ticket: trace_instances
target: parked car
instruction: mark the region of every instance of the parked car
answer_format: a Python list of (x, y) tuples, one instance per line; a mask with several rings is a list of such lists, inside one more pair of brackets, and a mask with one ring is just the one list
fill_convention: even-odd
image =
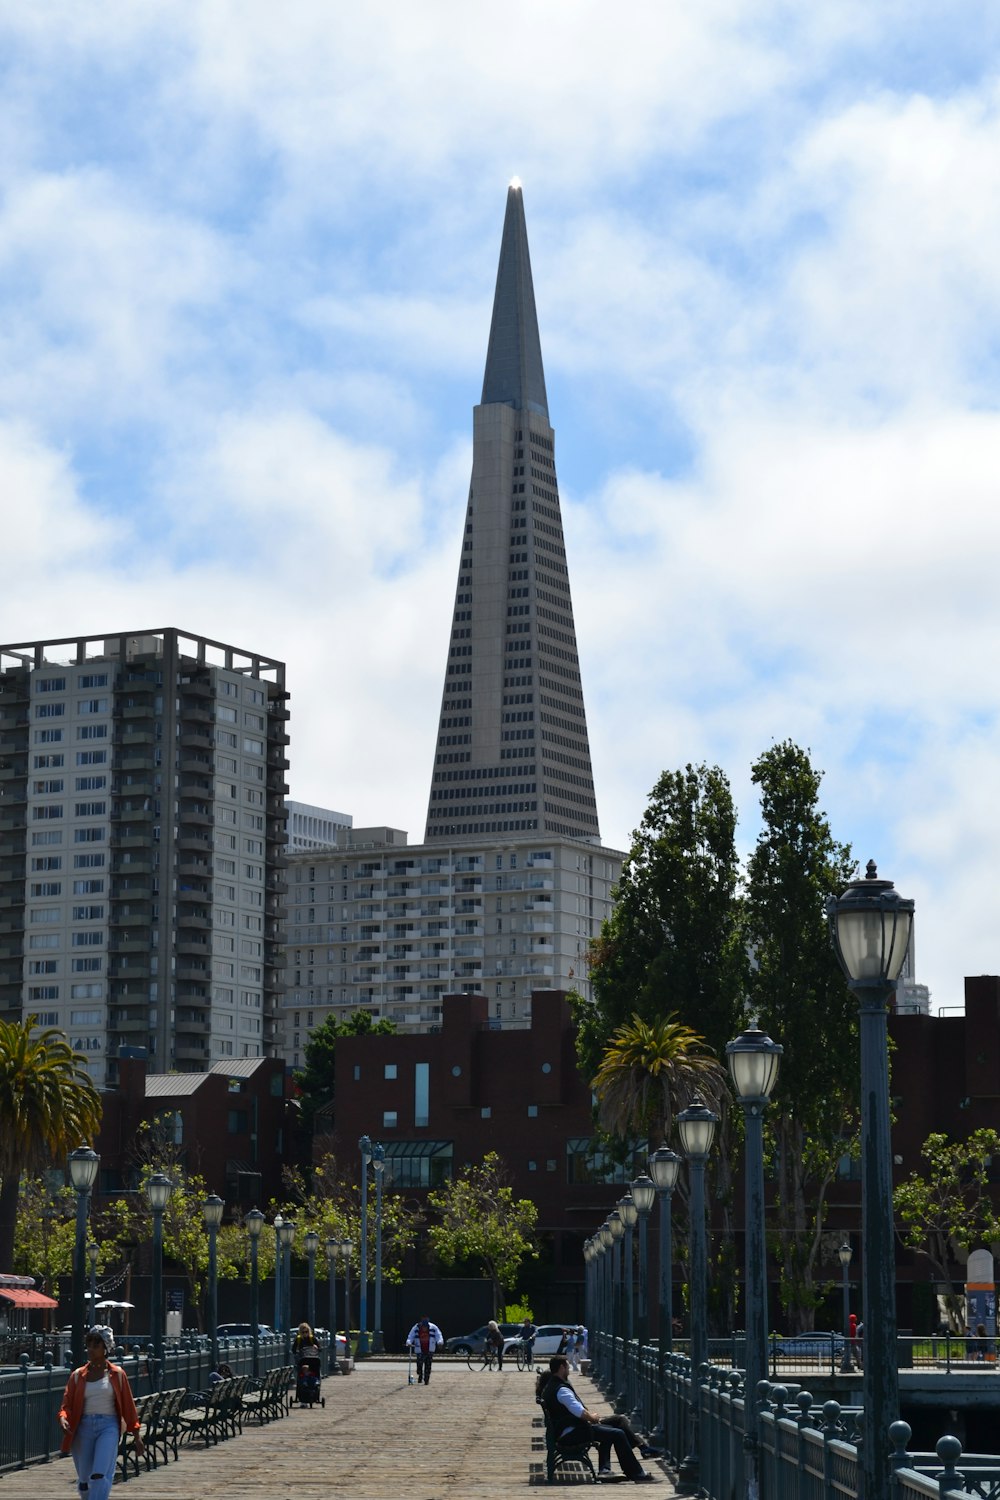
[[(217, 1335), (218, 1339), (229, 1338), (243, 1338), (250, 1339), (253, 1334), (252, 1323), (222, 1323), (217, 1326)], [(266, 1325), (258, 1324), (258, 1337), (275, 1337), (274, 1329)]]
[[(568, 1332), (574, 1325), (552, 1325), (539, 1325), (533, 1345), (533, 1359), (539, 1359), (546, 1358), (558, 1352), (561, 1344)], [(519, 1337), (505, 1337), (504, 1352), (511, 1345), (520, 1342)]]
[[(446, 1339), (444, 1347), (445, 1352), (463, 1355), (471, 1353), (476, 1354), (481, 1353), (485, 1346), (485, 1342), (488, 1325), (483, 1325), (472, 1332)], [(501, 1333), (506, 1340), (517, 1332), (520, 1325), (511, 1323), (499, 1323)]]
[(839, 1359), (844, 1356), (844, 1337), (836, 1332), (826, 1333), (814, 1331), (772, 1340), (771, 1351), (779, 1357), (807, 1359)]

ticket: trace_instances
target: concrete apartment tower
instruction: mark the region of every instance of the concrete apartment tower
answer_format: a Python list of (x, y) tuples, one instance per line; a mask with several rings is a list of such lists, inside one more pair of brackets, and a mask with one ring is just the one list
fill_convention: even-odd
[(550, 426), (521, 187), (509, 186), (481, 404), (474, 408), (472, 471), (425, 836), (426, 843), (552, 836), (600, 842), (598, 821), (556, 473), (553, 430)]
[(278, 924), (283, 915), (287, 715), (283, 663), (169, 628), (141, 633), (0, 646), (0, 1015), (10, 1019), (30, 1015), (65, 1031), (101, 1087), (118, 1082), (118, 1059), (144, 1049), (152, 1072), (201, 1072), (227, 1060), (274, 1055), (279, 971)]

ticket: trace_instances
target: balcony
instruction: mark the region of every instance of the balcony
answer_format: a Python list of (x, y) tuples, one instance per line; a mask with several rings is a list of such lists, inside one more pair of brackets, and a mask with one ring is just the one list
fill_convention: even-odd
[(211, 977), (210, 970), (207, 964), (195, 964), (188, 959), (182, 962), (178, 962), (175, 972), (175, 978), (178, 983), (208, 984)]
[(214, 823), (214, 818), (210, 808), (189, 804), (182, 798), (178, 812), (178, 823), (179, 829), (186, 826), (193, 827), (211, 827)]
[(199, 1042), (193, 1038), (189, 1040), (184, 1040), (178, 1035), (174, 1049), (175, 1058), (179, 1061), (199, 1061), (207, 1064), (209, 1057), (209, 1050), (205, 1042)]
[(15, 934), (23, 933), (24, 928), (23, 917), (10, 914), (8, 915), (0, 915), (0, 935)]
[(149, 979), (151, 972), (151, 964), (147, 946), (147, 952), (145, 956), (119, 954), (111, 953), (109, 963), (109, 975), (112, 979), (127, 980)]
[(199, 833), (192, 829), (179, 829), (176, 838), (176, 846), (178, 850), (190, 852), (209, 852), (212, 848), (212, 840), (210, 835)]
[(153, 810), (148, 804), (148, 799), (136, 802), (129, 800), (117, 800), (112, 809), (111, 817), (113, 821), (118, 821), (142, 823), (151, 823), (154, 816)]
[(177, 913), (177, 924), (178, 930), (185, 929), (190, 929), (198, 931), (211, 931), (213, 924), (211, 918), (200, 911), (196, 912), (185, 909), (179, 909)]
[(0, 815), (0, 832), (17, 832), (26, 830), (26, 818), (24, 812), (16, 813), (12, 811)]
[(178, 769), (182, 774), (195, 775), (205, 775), (212, 771), (212, 760), (210, 756), (204, 755), (200, 756), (181, 756), (178, 763)]
[(147, 850), (151, 842), (149, 832), (133, 831), (128, 827), (112, 830), (111, 845), (112, 850)]
[(121, 719), (127, 722), (150, 718), (154, 716), (155, 710), (152, 698), (148, 702), (141, 704), (127, 704), (119, 710)]
[(212, 749), (214, 743), (212, 731), (209, 726), (198, 726), (192, 725), (182, 727), (179, 737), (179, 743), (182, 749)]
[[(25, 904), (25, 889), (23, 881), (18, 889), (11, 891), (0, 892), (0, 911), (22, 908)], [(0, 879), (4, 878), (0, 873)]]
[(211, 998), (207, 986), (192, 984), (177, 984), (175, 991), (175, 996), (178, 1003), (182, 1003), (189, 1007), (196, 1007), (200, 1010), (211, 1009)]
[(182, 735), (192, 725), (212, 725), (214, 721), (214, 716), (210, 708), (206, 708), (202, 703), (182, 699), (179, 717), (181, 724)]
[[(177, 861), (176, 869), (179, 877), (191, 877), (204, 879), (210, 878), (212, 871), (211, 862), (205, 858), (198, 859), (182, 858)], [(185, 892), (185, 894), (193, 894), (193, 892)]]
[(25, 765), (18, 766), (17, 764), (6, 763), (0, 766), (0, 782), (4, 783), (19, 780), (26, 780), (27, 776), (27, 770)]
[(119, 747), (119, 752), (116, 758), (116, 769), (129, 772), (138, 771), (153, 771), (156, 765), (155, 758), (144, 751)]
[(175, 940), (174, 949), (177, 954), (198, 957), (207, 957), (211, 951), (211, 945), (207, 938), (178, 931)]
[(144, 747), (153, 745), (156, 739), (155, 726), (140, 724), (129, 724), (124, 727), (116, 738), (116, 745), (124, 753), (131, 749), (140, 750)]
[(188, 1012), (177, 1010), (175, 1018), (175, 1029), (178, 1036), (183, 1033), (194, 1036), (209, 1036), (211, 1029), (210, 1017), (200, 1012)]
[(145, 910), (134, 910), (134, 903), (128, 907), (116, 909), (113, 905), (108, 923), (111, 928), (127, 928), (150, 927), (152, 920), (153, 910), (151, 902), (146, 904)]

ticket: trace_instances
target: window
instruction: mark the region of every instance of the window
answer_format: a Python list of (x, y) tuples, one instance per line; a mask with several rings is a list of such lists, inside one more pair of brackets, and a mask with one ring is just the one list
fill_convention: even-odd
[[(99, 983), (78, 983), (70, 985), (70, 999), (101, 999), (103, 992), (103, 985)], [(99, 1020), (99, 1012), (96, 1016)]]
[[(100, 1025), (102, 1018), (102, 1010), (70, 1010), (70, 1025), (95, 1026)], [(82, 986), (72, 986), (74, 991)]]
[(36, 717), (43, 718), (61, 717), (65, 715), (66, 709), (65, 703), (61, 702), (53, 702), (40, 704), (36, 706)]
[(61, 945), (60, 935), (56, 934), (33, 934), (29, 936), (28, 945), (30, 950), (47, 949), (58, 949)]
[(67, 682), (66, 678), (62, 676), (54, 677), (47, 678), (41, 677), (36, 677), (34, 681), (35, 690), (39, 693), (56, 692), (65, 691)]
[(55, 907), (53, 908), (43, 908), (32, 910), (30, 914), (30, 922), (33, 924), (58, 924), (61, 920), (61, 908)]
[(490, 1119), (492, 1115), (492, 1110), (490, 1106), (483, 1106), (481, 1109), (481, 1118), (486, 1119)]
[(104, 867), (105, 863), (105, 854), (101, 852), (97, 853), (76, 854), (73, 858), (73, 869), (92, 868)]
[(47, 728), (34, 731), (33, 742), (36, 744), (57, 743), (63, 740), (63, 730), (60, 728)]
[(102, 946), (104, 938), (103, 932), (99, 930), (85, 930), (72, 933), (71, 943), (73, 947)]
[(85, 878), (73, 881), (73, 895), (102, 893), (104, 890), (104, 878)]
[(100, 972), (102, 967), (102, 957), (81, 957), (71, 959), (71, 972), (75, 973)]
[(397, 1111), (393, 1110), (385, 1110), (383, 1113), (383, 1128), (387, 1129), (392, 1128), (396, 1128), (397, 1124)]
[(33, 975), (54, 974), (58, 973), (58, 961), (53, 959), (48, 959), (44, 960), (29, 960), (28, 965), (28, 971), (29, 975)]
[(57, 896), (61, 894), (61, 882), (36, 882), (31, 885), (31, 892), (32, 897), (36, 897)]
[(104, 841), (106, 830), (100, 826), (78, 828), (74, 830), (74, 842), (78, 844), (83, 843), (101, 842)]
[(535, 1118), (538, 1114), (538, 1105), (527, 1105), (527, 1116), (530, 1118)]
[[(102, 775), (96, 775), (92, 776), (87, 776), (77, 777), (75, 781), (75, 788), (76, 792), (87, 791), (100, 790), (105, 788), (107, 784), (107, 777)], [(104, 805), (101, 803), (102, 811)]]
[(56, 779), (40, 780), (36, 780), (33, 785), (33, 794), (38, 795), (54, 794), (62, 792), (64, 788), (64, 781), (61, 777)]
[(245, 737), (243, 740), (243, 752), (246, 754), (259, 755), (263, 755), (264, 751), (263, 743), (254, 739)]
[(89, 765), (99, 765), (106, 764), (107, 760), (107, 750), (88, 750), (86, 751), (77, 751), (75, 755), (75, 763), (78, 766)]
[(32, 808), (32, 818), (35, 820), (49, 820), (62, 818), (64, 814), (64, 810), (62, 804), (43, 804)]
[(424, 1062), (414, 1064), (414, 1126), (419, 1127), (426, 1127), (429, 1122), (429, 1064)]
[(65, 758), (63, 752), (57, 752), (53, 753), (46, 753), (36, 754), (33, 759), (33, 769), (55, 768), (63, 766)]
[(77, 686), (81, 689), (90, 689), (108, 686), (108, 675), (105, 671), (101, 673), (85, 674), (80, 676)]
[(238, 723), (238, 714), (236, 709), (220, 704), (216, 704), (216, 721), (230, 724), (234, 724)]
[[(29, 986), (29, 1000), (59, 1000), (59, 985), (51, 985)], [(37, 1024), (42, 1025), (56, 1025), (55, 1013), (48, 1013), (54, 1016), (52, 1020), (46, 1020), (41, 1014), (37, 1018)]]
[(73, 920), (98, 920), (103, 919), (105, 910), (104, 905), (77, 905), (72, 907), (72, 916)]
[(245, 1110), (228, 1110), (228, 1132), (231, 1134), (243, 1134), (247, 1132), (248, 1128), (248, 1112)]
[(76, 736), (78, 740), (91, 740), (104, 739), (108, 738), (109, 732), (109, 726), (106, 724), (94, 724), (92, 725), (84, 725), (78, 726)]
[(32, 858), (31, 865), (32, 872), (49, 871), (60, 870), (62, 866), (62, 856), (40, 856)]
[(40, 831), (34, 831), (31, 836), (31, 841), (32, 847), (36, 847), (58, 845), (62, 843), (62, 830), (42, 830)]
[(81, 700), (78, 705), (78, 713), (82, 715), (91, 714), (103, 714), (108, 712), (109, 702), (108, 698), (94, 698), (90, 699)]
[(106, 815), (107, 805), (106, 801), (84, 801), (75, 804), (75, 817), (102, 816)]
[(397, 1064), (384, 1064), (384, 1078), (387, 1080), (395, 1080), (397, 1077)]

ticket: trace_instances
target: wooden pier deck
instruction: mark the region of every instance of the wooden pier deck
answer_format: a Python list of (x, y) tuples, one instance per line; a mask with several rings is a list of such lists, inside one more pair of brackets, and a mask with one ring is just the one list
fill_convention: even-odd
[[(544, 1453), (532, 1445), (543, 1434), (531, 1425), (538, 1411), (534, 1401), (534, 1376), (513, 1368), (498, 1372), (471, 1373), (465, 1364), (436, 1363), (429, 1386), (408, 1385), (406, 1363), (364, 1363), (351, 1376), (324, 1380), (325, 1408), (293, 1409), (289, 1416), (261, 1427), (248, 1423), (242, 1435), (207, 1449), (198, 1442), (184, 1448), (180, 1460), (114, 1486), (122, 1500), (260, 1500), (266, 1496), (315, 1497), (342, 1496), (357, 1500), (472, 1500), (479, 1495), (494, 1500), (524, 1499), (544, 1477)], [(75, 1500), (75, 1476), (70, 1460), (60, 1459), (0, 1478), (0, 1500)], [(573, 1379), (582, 1400), (598, 1411), (608, 1411), (607, 1402), (585, 1376)], [(661, 1466), (646, 1462), (661, 1484), (645, 1488), (668, 1499), (675, 1492)]]

